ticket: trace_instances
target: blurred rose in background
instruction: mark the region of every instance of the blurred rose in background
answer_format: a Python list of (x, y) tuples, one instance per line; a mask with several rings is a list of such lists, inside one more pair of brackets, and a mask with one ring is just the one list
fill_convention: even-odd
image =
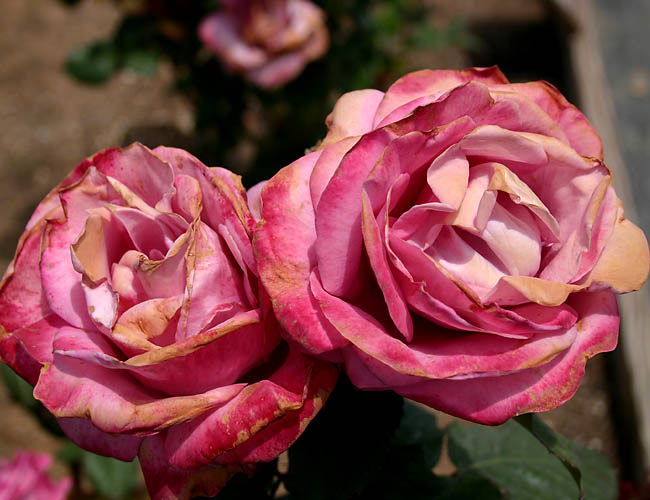
[(72, 480), (66, 477), (57, 482), (52, 480), (46, 472), (52, 463), (52, 458), (49, 454), (24, 451), (19, 453), (10, 461), (0, 458), (0, 498), (7, 500), (38, 499), (61, 500), (66, 499), (72, 485)]
[(258, 86), (267, 89), (278, 88), (296, 77), (309, 62), (322, 56), (329, 48), (329, 37), (325, 22), (325, 16), (322, 10), (310, 2), (303, 0), (226, 0), (222, 11), (216, 12), (205, 18), (199, 26), (199, 36), (208, 49), (215, 53), (230, 71), (244, 74), (249, 81)]

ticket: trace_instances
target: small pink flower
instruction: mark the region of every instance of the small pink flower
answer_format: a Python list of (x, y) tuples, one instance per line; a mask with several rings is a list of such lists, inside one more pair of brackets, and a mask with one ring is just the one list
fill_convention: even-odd
[(281, 86), (298, 76), (307, 63), (320, 57), (328, 50), (329, 38), (322, 10), (307, 0), (229, 0), (224, 2), (223, 10), (212, 14), (203, 20), (199, 28), (199, 35), (204, 44), (219, 57), (227, 68), (231, 71), (244, 74), (248, 80), (262, 88), (273, 89)]
[(254, 242), (261, 277), (288, 336), (313, 355), (344, 362), (350, 379), (361, 389), (389, 389), (443, 411), (477, 422), (498, 424), (517, 414), (556, 408), (577, 390), (587, 358), (616, 346), (619, 320), (615, 294), (639, 289), (649, 274), (648, 244), (641, 230), (625, 218), (603, 159), (600, 139), (583, 115), (552, 86), (544, 82), (511, 84), (497, 68), (477, 68), (464, 71), (422, 71), (405, 75), (386, 91), (362, 90), (342, 96), (327, 121), (329, 132), (320, 147), (274, 175), (261, 193), (261, 221)]
[(186, 498), (190, 495), (214, 495), (236, 471), (251, 471), (256, 462), (271, 460), (289, 447), (316, 413), (336, 380), (335, 367), (305, 357), (282, 341), (267, 298), (259, 285), (250, 237), (254, 224), (239, 177), (222, 168), (209, 168), (183, 150), (161, 147), (152, 151), (137, 143), (125, 149), (110, 149), (85, 160), (39, 204), (19, 242), (16, 254), (0, 284), (0, 352), (5, 362), (34, 386), (34, 395), (56, 416), (67, 435), (86, 450), (128, 461), (138, 455), (152, 498)]
[(45, 453), (36, 453), (28, 451), (20, 451), (10, 462), (0, 457), (0, 497), (4, 500), (27, 500), (32, 499), (65, 500), (72, 486), (71, 478), (63, 478), (56, 482), (51, 479), (46, 472), (52, 463), (52, 457)]

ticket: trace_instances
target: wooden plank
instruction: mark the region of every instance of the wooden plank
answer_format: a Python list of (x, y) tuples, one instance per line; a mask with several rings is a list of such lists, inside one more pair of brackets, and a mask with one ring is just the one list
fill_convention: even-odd
[[(570, 11), (575, 21), (575, 28), (570, 37), (570, 48), (581, 107), (602, 137), (606, 164), (613, 173), (614, 186), (626, 209), (626, 217), (635, 222), (639, 221), (639, 214), (633, 198), (630, 180), (617, 134), (616, 117), (611, 91), (608, 82), (601, 53), (601, 45), (595, 8), (591, 0), (575, 0), (571, 2), (560, 2), (563, 9)], [(622, 358), (624, 372), (620, 374), (621, 386), (616, 389), (629, 399), (621, 404), (628, 407), (626, 421), (635, 421), (639, 443), (627, 443), (629, 452), (636, 454), (641, 461), (638, 465), (637, 478), (647, 475), (647, 468), (650, 462), (650, 291), (647, 286), (639, 291), (619, 297), (622, 322), (621, 336), (618, 355)]]

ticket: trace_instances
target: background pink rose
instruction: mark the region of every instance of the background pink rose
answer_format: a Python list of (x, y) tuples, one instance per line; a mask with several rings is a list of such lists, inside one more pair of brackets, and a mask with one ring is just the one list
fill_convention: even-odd
[(327, 50), (329, 45), (329, 38), (322, 10), (308, 0), (229, 0), (223, 2), (223, 10), (212, 14), (204, 19), (199, 27), (199, 35), (204, 44), (217, 55), (229, 70), (242, 73), (253, 83), (263, 88), (271, 89), (281, 86), (296, 77), (303, 69), (307, 63), (322, 56)]
[(282, 342), (268, 300), (260, 288), (250, 238), (254, 222), (239, 177), (222, 168), (208, 168), (183, 150), (160, 147), (152, 151), (137, 143), (123, 150), (113, 148), (84, 161), (38, 205), (19, 242), (18, 250), (0, 285), (0, 352), (7, 363), (34, 386), (34, 395), (56, 416), (67, 435), (82, 447), (100, 454), (131, 461), (138, 454), (152, 498), (186, 498), (190, 495), (214, 495), (236, 471), (249, 471), (256, 462), (272, 460), (293, 442), (316, 413), (336, 381), (335, 368), (306, 357)]
[(511, 84), (497, 68), (477, 68), (464, 71), (420, 71), (401, 78), (385, 93), (375, 90), (354, 91), (341, 97), (327, 121), (329, 131), (319, 149), (294, 162), (272, 178), (262, 192), (262, 218), (255, 240), (261, 278), (271, 297), (276, 313), (290, 338), (308, 352), (332, 360), (344, 361), (350, 379), (362, 389), (389, 389), (443, 411), (480, 423), (497, 424), (517, 414), (556, 408), (576, 391), (588, 357), (615, 348), (619, 321), (615, 294), (638, 289), (648, 276), (648, 244), (640, 229), (623, 218), (623, 209), (611, 185), (611, 174), (604, 164), (600, 139), (583, 115), (548, 82)]
[(41, 499), (54, 500), (65, 500), (72, 486), (71, 478), (63, 478), (55, 482), (47, 475), (47, 469), (52, 465), (52, 458), (49, 454), (24, 451), (16, 454), (14, 458), (9, 461), (0, 457), (0, 498), (7, 500)]

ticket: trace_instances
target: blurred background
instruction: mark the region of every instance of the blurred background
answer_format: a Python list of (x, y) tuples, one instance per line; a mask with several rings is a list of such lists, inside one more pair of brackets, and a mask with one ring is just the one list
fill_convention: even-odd
[[(499, 65), (511, 81), (544, 79), (556, 85), (568, 99), (582, 107), (604, 137), (608, 164), (622, 180), (627, 214), (650, 235), (650, 177), (644, 172), (650, 148), (650, 62), (649, 39), (650, 1), (627, 0), (624, 5), (614, 0), (316, 0), (298, 27), (272, 13), (273, 0), (266, 11), (247, 10), (235, 1), (133, 0), (2, 0), (0, 36), (0, 271), (8, 264), (27, 219), (39, 201), (80, 160), (103, 148), (139, 141), (153, 148), (161, 144), (185, 148), (210, 166), (221, 165), (242, 175), (246, 186), (265, 179), (315, 145), (325, 134), (324, 119), (343, 92), (370, 87), (385, 90), (398, 76), (417, 69)], [(646, 474), (644, 384), (648, 379), (645, 343), (639, 346), (631, 333), (628, 349), (640, 355), (642, 360), (626, 357), (625, 350), (592, 359), (578, 394), (563, 407), (543, 416), (559, 433), (606, 454), (623, 480), (622, 498), (639, 498)], [(25, 447), (58, 454), (53, 474), (59, 477), (78, 470), (74, 498), (145, 498), (136, 467), (86, 456), (69, 446), (31, 396), (31, 389), (4, 369), (5, 387), (0, 388), (0, 456), (9, 457)], [(623, 318), (636, 334), (643, 334), (644, 297), (626, 309), (635, 319)], [(285, 28), (287, 37), (274, 37), (264, 30), (274, 23)], [(227, 37), (239, 44), (239, 54), (223, 48)], [(247, 52), (246, 43), (268, 48), (264, 54)]]

